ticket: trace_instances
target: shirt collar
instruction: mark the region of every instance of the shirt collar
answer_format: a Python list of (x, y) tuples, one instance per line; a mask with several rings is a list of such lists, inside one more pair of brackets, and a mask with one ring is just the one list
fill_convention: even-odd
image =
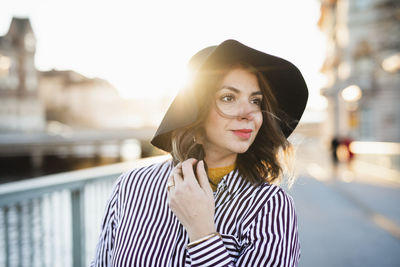
[(229, 173), (222, 178), (221, 181), (218, 186), (217, 193), (218, 191), (226, 189), (231, 197), (232, 198), (234, 197), (243, 191), (252, 186), (252, 184), (242, 177), (239, 173), (238, 169), (235, 169)]

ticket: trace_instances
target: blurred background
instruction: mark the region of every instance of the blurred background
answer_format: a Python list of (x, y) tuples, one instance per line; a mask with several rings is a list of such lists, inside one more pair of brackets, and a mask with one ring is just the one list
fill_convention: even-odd
[(236, 39), (250, 46), (293, 62), (302, 71), (311, 94), (305, 113), (298, 127), (290, 138), (296, 149), (295, 170), (297, 181), (288, 191), (294, 198), (297, 207), (302, 254), (300, 266), (400, 266), (400, 106), (400, 2), (395, 0), (214, 1), (147, 1), (7, 0), (2, 2), (0, 12), (0, 266), (87, 266), (93, 257), (105, 204), (115, 179), (124, 171), (168, 158), (148, 143), (178, 89), (184, 87), (188, 74), (185, 66), (192, 55), (206, 46), (218, 44), (227, 39)]

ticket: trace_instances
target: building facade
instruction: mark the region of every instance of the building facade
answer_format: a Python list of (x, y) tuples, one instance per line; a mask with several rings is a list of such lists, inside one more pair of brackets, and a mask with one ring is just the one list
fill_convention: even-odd
[(38, 77), (34, 62), (36, 46), (36, 41), (29, 19), (23, 18), (13, 18), (8, 31), (6, 35), (0, 37), (0, 132), (42, 131), (45, 127), (45, 120), (44, 107), (39, 98), (38, 91)]
[(120, 120), (126, 118), (123, 106), (123, 100), (119, 95), (117, 90), (108, 82), (99, 78), (90, 78), (71, 70), (51, 70), (49, 71), (39, 71), (39, 94), (41, 99), (45, 106), (47, 121), (57, 121), (75, 128), (94, 128), (98, 127), (103, 128), (109, 128), (122, 127), (126, 126)]
[(320, 91), (328, 100), (328, 119), (324, 128), (326, 136), (347, 136), (359, 140), (388, 141), (400, 142), (400, 81), (400, 1), (394, 0), (321, 0), (321, 16), (319, 22), (320, 29), (326, 34), (327, 42), (327, 48), (326, 59), (321, 70), (327, 77), (327, 86)]

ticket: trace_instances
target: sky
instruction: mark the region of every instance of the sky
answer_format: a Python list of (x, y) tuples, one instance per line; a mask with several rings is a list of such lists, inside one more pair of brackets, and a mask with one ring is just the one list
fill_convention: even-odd
[(29, 17), (37, 40), (35, 63), (37, 68), (41, 70), (57, 69), (62, 70), (73, 70), (89, 77), (97, 77), (105, 79), (115, 86), (123, 97), (135, 97), (140, 98), (175, 95), (185, 82), (187, 62), (194, 53), (207, 46), (218, 44), (227, 39), (235, 39), (254, 48), (289, 60), (299, 68), (303, 75), (309, 88), (310, 94), (308, 109), (323, 109), (326, 104), (324, 98), (319, 95), (319, 90), (325, 83), (325, 78), (319, 71), (325, 55), (325, 39), (317, 26), (319, 15), (319, 0), (265, 0), (261, 1), (209, 0), (196, 1), (190, 0), (156, 0), (136, 1), (108, 0), (2, 0), (0, 12), (0, 35), (6, 35), (12, 16)]

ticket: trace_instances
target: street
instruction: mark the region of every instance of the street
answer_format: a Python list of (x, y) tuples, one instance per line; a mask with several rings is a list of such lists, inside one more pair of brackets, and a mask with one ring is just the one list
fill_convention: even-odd
[(323, 152), (316, 153), (315, 146), (306, 142), (308, 147), (313, 147), (313, 154), (303, 147), (297, 152), (298, 164), (302, 168), (295, 184), (288, 192), (294, 198), (297, 212), (301, 249), (300, 267), (311, 267), (322, 266), (327, 267), (348, 266), (379, 267), (400, 266), (400, 185), (389, 185), (384, 182), (365, 180), (360, 177), (353, 177), (347, 180), (342, 177), (344, 173), (333, 173), (324, 160)]

